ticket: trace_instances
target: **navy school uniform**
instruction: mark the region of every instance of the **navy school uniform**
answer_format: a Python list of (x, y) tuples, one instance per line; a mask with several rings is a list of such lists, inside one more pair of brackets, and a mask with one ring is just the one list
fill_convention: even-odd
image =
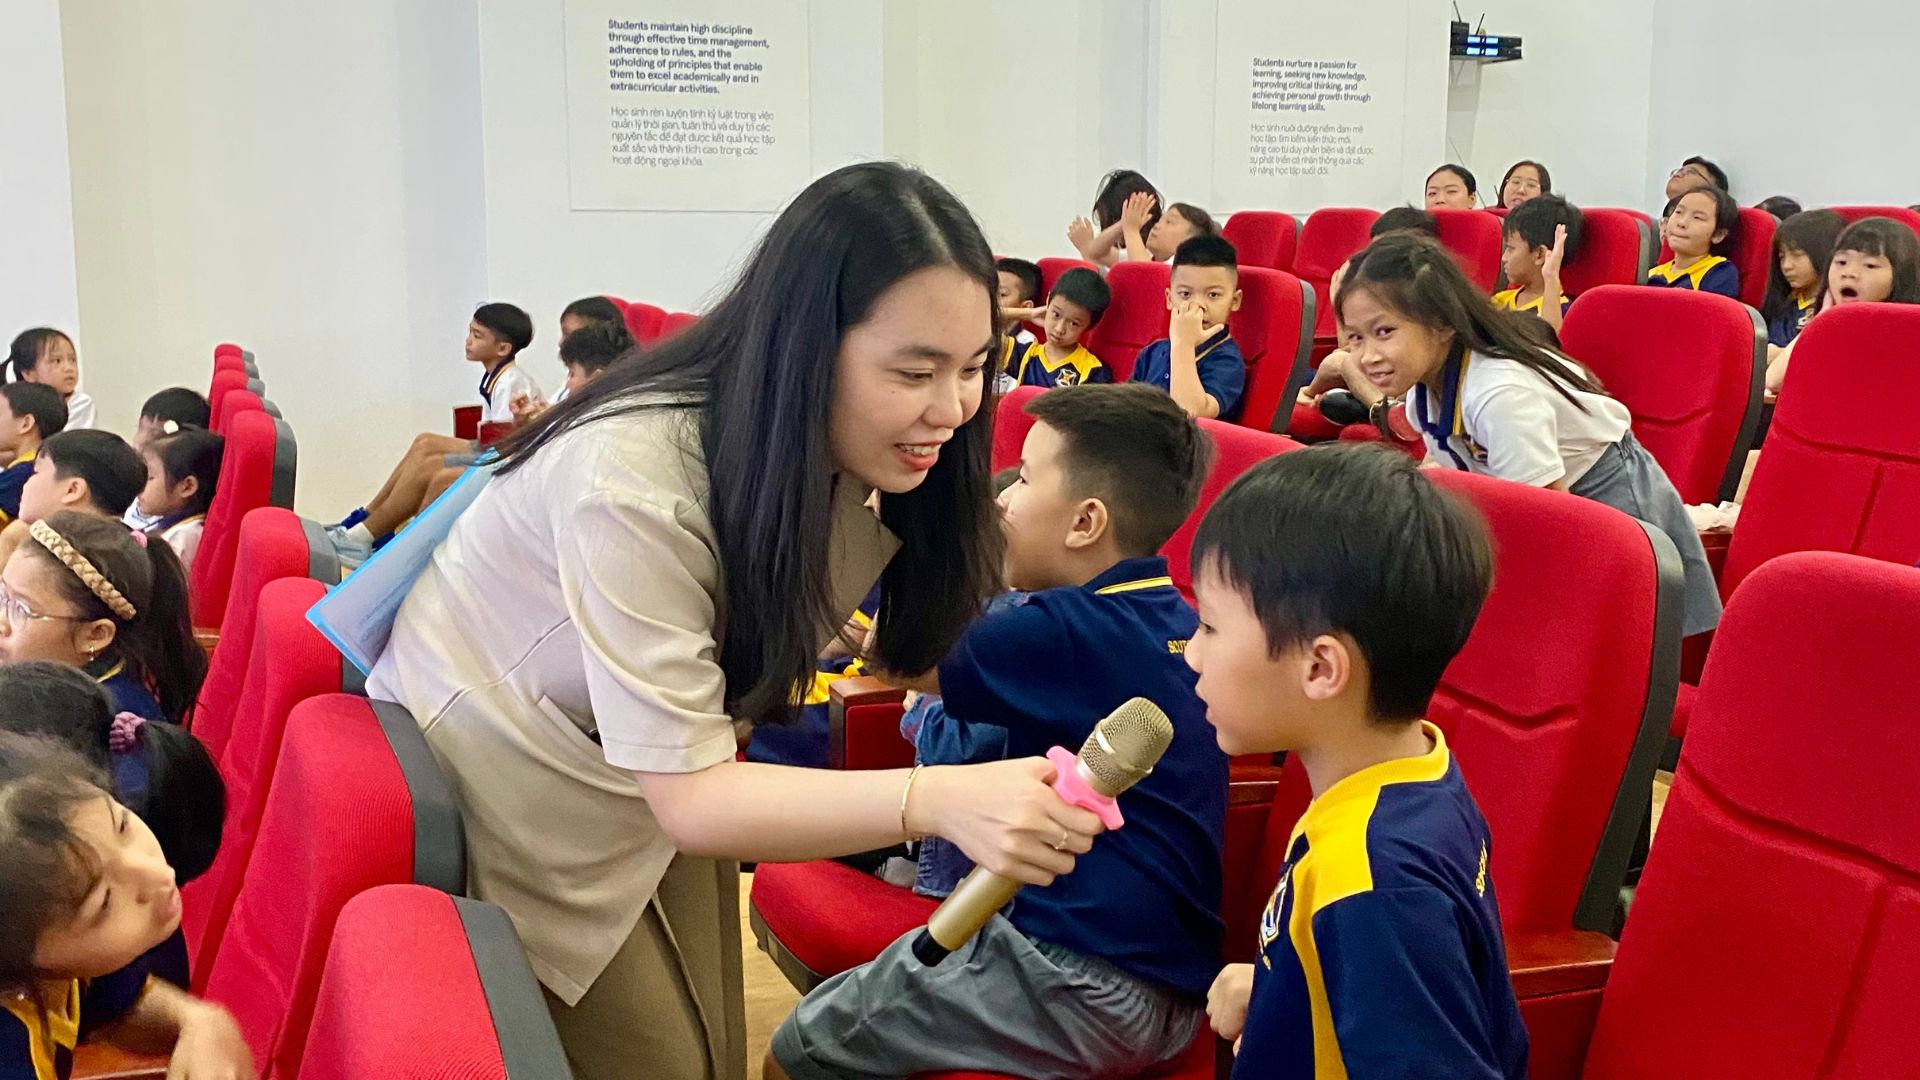
[[(1237, 419), (1246, 381), (1245, 361), (1237, 344), (1223, 331), (1199, 347), (1196, 356), (1199, 378), (1203, 387), (1218, 403), (1220, 420)], [(1137, 355), (1131, 381), (1147, 383), (1170, 393), (1171, 371), (1171, 339), (1162, 339), (1147, 346)]]
[(1100, 720), (1132, 697), (1145, 697), (1164, 709), (1175, 725), (1174, 741), (1151, 775), (1118, 798), (1125, 827), (1097, 839), (1072, 872), (1048, 887), (1021, 890), (1007, 915), (1014, 927), (1030, 939), (1100, 958), (1135, 977), (1167, 986), (1194, 1001), (1203, 1000), (1219, 967), (1222, 840), (1228, 770), (1183, 655), (1198, 618), (1168, 577), (1165, 558), (1124, 559), (1086, 584), (1032, 593), (1022, 605), (982, 619), (968, 630), (938, 670), (945, 708), (956, 720), (1004, 727), (1009, 758), (1042, 755), (1055, 744), (1076, 752)]
[(0, 472), (0, 527), (18, 518), (21, 500), (25, 484), (32, 474), (37, 453), (37, 449), (16, 457), (10, 465)]
[(1769, 343), (1775, 346), (1784, 347), (1792, 342), (1805, 327), (1817, 311), (1813, 298), (1796, 298), (1794, 305), (1774, 318), (1769, 325)]
[(1387, 761), (1344, 778), (1315, 799), (1294, 829), (1275, 891), (1262, 916), (1252, 998), (1233, 1076), (1269, 1080), (1385, 1075), (1524, 1080), (1528, 1042), (1511, 985), (1489, 862), (1489, 831), (1438, 729), (1422, 722), (1434, 748), (1422, 757)]
[(1740, 296), (1740, 278), (1737, 268), (1723, 256), (1709, 255), (1683, 270), (1675, 266), (1676, 260), (1670, 260), (1649, 270), (1647, 285), (1680, 288), (1719, 294), (1738, 300)]
[(70, 982), (50, 1001), (35, 1002), (16, 995), (0, 996), (0, 1080), (66, 1080), (72, 1073), (74, 1047), (85, 1035), (124, 1016), (136, 1005), (146, 986), (146, 974), (134, 967), (99, 979)]
[(1014, 367), (1016, 381), (1020, 385), (1054, 388), (1083, 384), (1110, 383), (1112, 379), (1110, 370), (1093, 354), (1082, 345), (1077, 345), (1068, 356), (1055, 363), (1047, 353), (1045, 343), (1035, 341), (1018, 358)]

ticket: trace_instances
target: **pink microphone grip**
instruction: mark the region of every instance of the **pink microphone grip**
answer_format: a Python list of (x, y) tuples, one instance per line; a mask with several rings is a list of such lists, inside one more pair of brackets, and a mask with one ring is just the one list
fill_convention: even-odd
[(1049, 750), (1046, 756), (1056, 767), (1057, 774), (1054, 786), (1056, 793), (1066, 802), (1095, 813), (1109, 831), (1122, 828), (1124, 820), (1115, 798), (1103, 795), (1092, 789), (1079, 774), (1077, 755), (1062, 747), (1056, 746)]

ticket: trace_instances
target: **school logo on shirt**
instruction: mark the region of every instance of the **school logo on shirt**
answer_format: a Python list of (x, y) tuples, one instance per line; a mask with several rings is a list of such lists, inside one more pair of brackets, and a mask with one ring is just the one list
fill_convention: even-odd
[(1169, 640), (1167, 643), (1169, 655), (1180, 655), (1184, 654), (1190, 639), (1180, 639), (1176, 640)]
[(1478, 871), (1474, 882), (1477, 895), (1485, 897), (1488, 863), (1488, 845), (1483, 841), (1480, 851), (1478, 863)]
[(1070, 387), (1079, 383), (1081, 377), (1079, 371), (1071, 365), (1065, 365), (1060, 369), (1052, 373), (1056, 387)]
[(1284, 906), (1294, 862), (1289, 861), (1282, 869), (1275, 889), (1262, 915), (1259, 927), (1259, 953), (1263, 967), (1272, 968), (1266, 952), (1280, 935), (1279, 916)]

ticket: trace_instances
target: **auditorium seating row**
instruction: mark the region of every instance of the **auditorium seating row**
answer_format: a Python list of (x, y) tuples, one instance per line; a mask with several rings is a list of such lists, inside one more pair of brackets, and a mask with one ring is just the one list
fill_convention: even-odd
[[(1856, 386), (1920, 392), (1920, 309), (1864, 304), (1823, 315), (1802, 342), (1721, 581), (1731, 602), (1692, 702), (1693, 718), (1661, 829), (1616, 955), (1620, 889), (1679, 688), (1679, 567), (1670, 542), (1630, 518), (1586, 500), (1455, 473), (1435, 474), (1486, 518), (1496, 545), (1496, 584), (1472, 641), (1447, 673), (1434, 707), (1500, 843), (1495, 865), (1515, 982), (1534, 1043), (1534, 1077), (1811, 1073), (1822, 1059), (1892, 1075), (1901, 1049), (1896, 996), (1920, 949), (1920, 847), (1907, 788), (1920, 758), (1907, 731), (1920, 655), (1920, 422), (1895, 409), (1862, 423)], [(239, 520), (228, 579), (193, 584), (220, 590), (219, 636), (194, 726), (229, 784), (229, 826), (213, 868), (185, 890), (195, 987), (233, 1009), (265, 1077), (440, 1076), (457, 1059), (468, 1076), (566, 1076), (564, 1059), (511, 927), (497, 910), (462, 898), (464, 848), (452, 795), (410, 715), (359, 695), (359, 679), (304, 616), (340, 573), (324, 536), (271, 498), (275, 470), (293, 471), (291, 435), (261, 407), (226, 416), (227, 430), (266, 462), (233, 487), (270, 493)], [(799, 986), (861, 961), (924, 918), (931, 904), (831, 863), (759, 868), (752, 917), (763, 943)], [(1308, 791), (1295, 765), (1236, 761), (1226, 851), (1227, 960), (1250, 959), (1253, 927)], [(836, 764), (878, 768), (910, 759), (895, 694), (854, 678), (835, 685)], [(1251, 463), (1298, 448), (1284, 436), (1206, 421), (1220, 454), (1201, 508)], [(1033, 388), (999, 404), (995, 464), (1018, 454)], [(1746, 349), (1749, 393), (1753, 344), (1730, 319), (1699, 351)], [(1202, 1038), (1171, 1075), (1209, 1076), (1220, 1048)], [(1697, 483), (1724, 484), (1726, 455), (1698, 450)], [(1648, 295), (1745, 312), (1720, 298), (1619, 289), (1620, 302)], [(1185, 588), (1192, 521), (1166, 550)], [(1692, 430), (1678, 405), (1654, 417), (1672, 431)], [(1609, 291), (1583, 299), (1605, 326)]]

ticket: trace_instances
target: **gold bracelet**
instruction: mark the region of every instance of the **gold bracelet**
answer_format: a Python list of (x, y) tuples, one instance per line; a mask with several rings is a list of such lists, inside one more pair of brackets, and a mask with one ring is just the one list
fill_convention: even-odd
[(900, 804), (900, 821), (904, 839), (909, 841), (921, 839), (912, 832), (907, 822), (907, 812), (908, 802), (915, 782), (922, 768), (922, 764), (916, 763), (911, 769), (905, 783)]

